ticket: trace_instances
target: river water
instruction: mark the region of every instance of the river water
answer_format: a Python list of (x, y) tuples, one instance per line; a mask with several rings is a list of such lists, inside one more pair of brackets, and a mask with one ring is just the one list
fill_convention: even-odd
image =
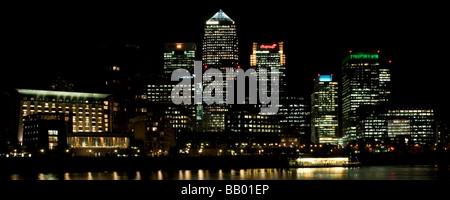
[(159, 170), (137, 171), (122, 171), (78, 172), (39, 173), (19, 173), (3, 174), (1, 178), (9, 180), (443, 180), (449, 180), (448, 170), (439, 169), (437, 166), (424, 165), (422, 166), (373, 166), (351, 167), (303, 168), (291, 168), (287, 169), (271, 168), (231, 169), (207, 169), (185, 170)]

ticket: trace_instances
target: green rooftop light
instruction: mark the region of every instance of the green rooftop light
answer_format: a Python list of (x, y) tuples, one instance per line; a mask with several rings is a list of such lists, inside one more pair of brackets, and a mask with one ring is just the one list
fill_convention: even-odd
[(359, 52), (354, 53), (350, 52), (350, 55), (345, 58), (342, 62), (343, 65), (349, 61), (350, 60), (375, 60), (379, 59), (379, 54), (377, 53)]
[(94, 93), (70, 92), (62, 91), (58, 91), (42, 90), (27, 89), (17, 89), (18, 93), (22, 95), (44, 96), (53, 96), (60, 97), (79, 98), (86, 98), (103, 99), (111, 95), (108, 94)]
[(376, 53), (356, 53), (354, 54), (350, 54), (349, 57), (351, 59), (379, 59), (379, 55)]

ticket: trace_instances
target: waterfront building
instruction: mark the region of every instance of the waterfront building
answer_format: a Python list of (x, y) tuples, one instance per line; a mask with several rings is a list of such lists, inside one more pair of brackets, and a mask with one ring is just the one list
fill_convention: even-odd
[(311, 97), (311, 137), (312, 142), (317, 143), (330, 144), (337, 145), (339, 141), (339, 105), (338, 82), (333, 81), (333, 75), (319, 75), (314, 80), (314, 91)]
[[(20, 109), (18, 133), (18, 141), (23, 144), (28, 143), (33, 136), (30, 135), (30, 127), (29, 123), (42, 123), (42, 117), (47, 118), (45, 114), (57, 116), (59, 114), (64, 115), (64, 119), (66, 123), (66, 132), (63, 133), (63, 129), (50, 129), (46, 132), (41, 129), (42, 134), (48, 134), (48, 137), (65, 136), (67, 139), (58, 138), (58, 141), (63, 140), (67, 141), (67, 148), (73, 148), (75, 155), (98, 156), (103, 156), (107, 153), (113, 153), (117, 148), (124, 149), (129, 148), (129, 137), (125, 134), (118, 134), (110, 129), (112, 123), (111, 112), (117, 108), (115, 105), (110, 103), (110, 94), (76, 92), (56, 91), (24, 89), (18, 89), (20, 100)], [(107, 142), (101, 142), (104, 138), (110, 138), (115, 141), (112, 146)], [(95, 139), (99, 142), (90, 142), (89, 139)], [(41, 116), (41, 121), (35, 120)], [(27, 136), (24, 136), (24, 131), (26, 131)], [(24, 139), (28, 140), (25, 143)]]
[(23, 117), (23, 144), (28, 152), (34, 154), (43, 153), (47, 153), (48, 151), (57, 152), (61, 153), (65, 151), (67, 147), (67, 140), (68, 128), (72, 127), (71, 124), (72, 124), (70, 119), (69, 114), (59, 113), (37, 113), (35, 114), (31, 114)]
[(357, 140), (356, 129), (357, 110), (360, 106), (373, 105), (379, 105), (390, 101), (391, 91), (391, 82), (390, 61), (385, 59), (380, 53), (380, 51), (358, 52), (350, 51), (348, 56), (344, 59), (342, 67), (342, 119), (343, 117), (342, 130), (344, 139), (349, 142)]
[(160, 113), (162, 114), (150, 112), (145, 116), (140, 116), (130, 119), (130, 132), (134, 135), (134, 139), (139, 142), (143, 143), (143, 153), (149, 156), (164, 156), (168, 155), (170, 148), (175, 147), (175, 133), (170, 120), (165, 118), (164, 113)]
[(407, 146), (416, 145), (429, 146), (433, 145), (438, 141), (435, 114), (434, 110), (430, 108), (420, 107), (392, 107), (369, 106), (365, 107), (362, 107), (358, 112), (357, 136), (363, 141), (370, 143), (392, 145), (402, 145)]

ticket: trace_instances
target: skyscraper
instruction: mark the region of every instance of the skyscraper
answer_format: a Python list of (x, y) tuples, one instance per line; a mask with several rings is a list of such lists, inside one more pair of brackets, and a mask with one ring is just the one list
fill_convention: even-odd
[(314, 81), (314, 92), (311, 96), (311, 129), (312, 133), (311, 138), (313, 143), (328, 143), (336, 145), (338, 144), (339, 136), (339, 129), (338, 116), (339, 112), (338, 105), (338, 82), (333, 82), (333, 75), (319, 75)]
[(194, 43), (165, 43), (164, 46), (164, 73), (170, 75), (174, 70), (179, 69), (186, 69), (193, 73), (194, 64), (196, 47)]
[[(203, 50), (202, 60), (203, 70), (214, 69), (219, 69), (226, 77), (226, 70), (239, 68), (238, 59), (238, 41), (235, 22), (220, 9), (213, 17), (206, 21), (202, 50)], [(223, 89), (222, 95), (224, 99), (217, 104), (208, 105), (203, 107), (203, 132), (220, 132), (225, 130), (225, 115), (228, 111), (226, 104), (225, 106), (227, 91), (226, 93), (227, 81), (223, 81), (223, 85), (212, 87), (222, 87)], [(205, 85), (214, 84), (214, 82), (203, 81)], [(214, 92), (217, 96), (217, 91)]]
[(215, 15), (206, 22), (204, 37), (203, 42), (203, 54), (202, 58), (203, 62), (204, 69), (213, 68), (225, 69), (228, 68), (236, 68), (238, 65), (238, 41), (235, 22), (229, 17), (220, 9)]
[[(283, 42), (275, 42), (273, 43), (253, 43), (252, 52), (250, 59), (250, 66), (258, 72), (258, 69), (266, 69), (268, 73), (272, 73), (272, 70), (277, 69), (279, 76), (279, 85), (280, 93), (283, 93), (285, 91), (286, 83), (286, 59), (283, 48)], [(271, 76), (266, 76), (270, 80)], [(264, 81), (265, 83), (268, 81)]]
[(350, 51), (349, 54), (343, 62), (342, 71), (342, 102), (343, 132), (344, 140), (353, 141), (357, 139), (356, 132), (357, 116), (356, 111), (360, 106), (371, 105), (379, 105), (388, 102), (390, 98), (391, 89), (390, 86), (391, 79), (390, 74), (390, 62), (382, 58), (378, 51), (364, 52), (356, 52)]

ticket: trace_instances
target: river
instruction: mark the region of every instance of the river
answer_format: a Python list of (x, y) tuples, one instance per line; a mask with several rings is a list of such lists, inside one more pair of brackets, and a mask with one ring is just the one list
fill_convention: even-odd
[(185, 170), (156, 170), (124, 171), (99, 171), (42, 173), (37, 172), (29, 173), (14, 173), (2, 174), (1, 179), (5, 180), (443, 180), (450, 180), (449, 176), (448, 169), (440, 169), (436, 166), (430, 165), (418, 165), (414, 166), (373, 166), (351, 167), (298, 168), (290, 168), (286, 169), (278, 168), (260, 168), (238, 169), (207, 169)]

